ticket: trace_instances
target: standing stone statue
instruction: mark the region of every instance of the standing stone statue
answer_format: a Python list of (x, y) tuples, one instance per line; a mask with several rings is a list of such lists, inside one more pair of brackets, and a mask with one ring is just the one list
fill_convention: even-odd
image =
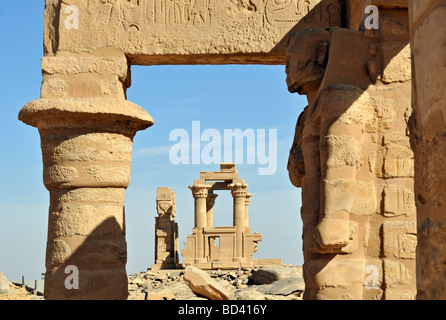
[(178, 232), (178, 225), (175, 221), (176, 211), (175, 193), (169, 188), (158, 188), (156, 204), (157, 212), (159, 216), (155, 218), (156, 222), (155, 231), (155, 263), (151, 268), (152, 270), (167, 269), (177, 269), (179, 266), (179, 255)]
[[(297, 187), (302, 187), (302, 206), (305, 291), (305, 299), (414, 299), (416, 292), (415, 265), (416, 231), (416, 219), (413, 189), (413, 153), (410, 148), (407, 122), (411, 104), (410, 52), (408, 44), (407, 20), (393, 10), (381, 9), (381, 28), (378, 33), (337, 28), (325, 29), (307, 29), (296, 33), (290, 43), (287, 55), (287, 84), (290, 91), (307, 95), (309, 104), (298, 119), (294, 141), (290, 153), (288, 168), (291, 182)], [(403, 26), (399, 29), (392, 28), (396, 24)]]

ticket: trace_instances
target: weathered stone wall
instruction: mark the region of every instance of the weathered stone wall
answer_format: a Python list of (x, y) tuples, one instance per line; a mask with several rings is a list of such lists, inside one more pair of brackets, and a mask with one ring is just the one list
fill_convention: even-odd
[(418, 283), (418, 299), (446, 299), (446, 294), (446, 217), (443, 206), (446, 202), (444, 159), (446, 159), (445, 139), (446, 127), (446, 92), (446, 26), (444, 20), (446, 13), (446, 0), (434, 0), (422, 1), (410, 0), (410, 20), (414, 77), (413, 90), (413, 104), (414, 114), (411, 123), (411, 140), (415, 153), (415, 190), (418, 213), (417, 279)]
[(155, 64), (216, 64), (243, 63), (284, 64), (288, 33), (294, 28), (304, 28), (316, 25), (340, 26), (341, 0), (300, 0), (278, 1), (256, 0), (131, 0), (106, 1), (90, 0), (73, 0), (68, 4), (76, 6), (79, 10), (79, 29), (67, 29), (65, 23), (72, 13), (67, 4), (59, 0), (46, 0), (45, 55), (52, 55), (58, 52), (91, 53), (102, 47), (111, 46), (125, 51), (132, 64), (150, 65)]
[[(41, 99), (29, 103), (20, 111), (20, 120), (39, 129), (41, 135), (45, 185), (50, 192), (50, 201), (45, 294), (47, 299), (123, 299), (127, 298), (124, 192), (129, 183), (132, 140), (136, 132), (152, 125), (153, 120), (144, 109), (126, 100), (126, 90), (130, 83), (129, 64), (285, 64), (290, 35), (295, 31), (304, 38), (308, 28), (316, 28), (317, 35), (294, 43), (287, 67), (288, 73), (297, 77), (287, 82), (291, 90), (307, 95), (310, 104), (298, 122), (295, 141), (290, 158), (290, 178), (295, 186), (303, 186), (303, 207), (306, 298), (408, 299), (414, 297), (416, 231), (418, 235), (417, 261), (418, 297), (424, 299), (444, 298), (444, 217), (441, 208), (444, 199), (442, 161), (444, 157), (443, 88), (445, 80), (445, 0), (300, 0), (278, 1), (256, 0), (199, 0), (195, 1), (135, 0), (73, 0), (69, 3), (78, 9), (79, 28), (67, 28), (66, 22), (73, 18), (69, 5), (59, 0), (46, 0)], [(363, 8), (369, 4), (380, 6), (380, 27), (377, 32), (363, 31)], [(80, 273), (80, 290), (67, 290), (64, 269), (69, 265), (78, 266)], [(412, 84), (414, 113), (408, 130)], [(413, 58), (414, 81), (411, 85), (410, 51)], [(416, 227), (415, 202), (418, 208), (418, 232)], [(415, 165), (408, 138), (409, 134), (415, 155)], [(412, 50), (408, 47), (410, 25)], [(410, 23), (406, 10), (409, 1)]]
[(416, 292), (415, 256), (416, 242), (416, 216), (413, 180), (414, 171), (412, 151), (409, 142), (408, 120), (411, 113), (411, 67), (407, 11), (391, 8), (380, 8), (380, 30), (362, 32), (336, 28), (331, 30), (315, 29), (297, 33), (288, 50), (287, 80), (290, 91), (308, 95), (309, 105), (299, 119), (296, 128), (296, 137), (290, 155), (289, 169), (291, 181), (302, 189), (302, 215), (303, 225), (304, 275), (306, 283), (305, 299), (414, 299)]

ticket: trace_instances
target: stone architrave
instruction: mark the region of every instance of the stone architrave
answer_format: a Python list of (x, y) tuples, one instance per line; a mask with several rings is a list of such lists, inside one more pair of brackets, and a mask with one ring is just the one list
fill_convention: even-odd
[(179, 266), (179, 253), (178, 230), (178, 225), (175, 221), (176, 211), (175, 193), (169, 188), (158, 188), (157, 193), (156, 205), (158, 217), (156, 217), (155, 230), (155, 264), (150, 268), (153, 270), (168, 269), (177, 269)]
[[(132, 64), (148, 65), (159, 64), (216, 64), (241, 63), (284, 64), (288, 33), (299, 24), (298, 29), (326, 23), (330, 26), (341, 26), (342, 0), (295, 0), (277, 1), (255, 0), (121, 0), (110, 1), (90, 0), (72, 0), (68, 3), (57, 0), (46, 0), (45, 22), (47, 26), (45, 33), (45, 55), (58, 52), (91, 53), (102, 47), (111, 46), (126, 52)], [(67, 28), (65, 23), (74, 18), (78, 18), (78, 29)], [(72, 5), (78, 9), (78, 14), (73, 18)]]

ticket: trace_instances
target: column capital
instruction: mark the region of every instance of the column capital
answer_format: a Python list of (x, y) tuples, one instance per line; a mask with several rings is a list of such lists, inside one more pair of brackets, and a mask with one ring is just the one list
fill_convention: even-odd
[(246, 200), (246, 205), (249, 205), (252, 197), (254, 195), (249, 193), (246, 195), (246, 199), (245, 202)]
[(231, 193), (233, 197), (246, 197), (248, 193), (248, 185), (244, 183), (243, 179), (241, 182), (233, 183), (228, 185), (228, 186), (231, 190)]
[(213, 207), (215, 203), (215, 201), (218, 196), (218, 194), (208, 193), (207, 200), (206, 204), (207, 204), (208, 207)]
[(195, 199), (198, 198), (205, 198), (205, 200), (208, 196), (208, 192), (211, 187), (210, 185), (202, 184), (198, 185), (195, 185), (189, 186), (189, 189), (191, 189), (193, 196)]

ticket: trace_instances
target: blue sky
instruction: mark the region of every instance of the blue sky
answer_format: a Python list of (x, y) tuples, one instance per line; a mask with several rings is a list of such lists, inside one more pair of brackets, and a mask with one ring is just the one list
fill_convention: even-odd
[[(169, 140), (170, 133), (177, 128), (191, 133), (192, 121), (200, 121), (201, 132), (207, 129), (215, 129), (223, 135), (225, 129), (277, 130), (277, 172), (272, 175), (258, 175), (259, 163), (253, 164), (242, 163), (237, 165), (240, 178), (245, 179), (253, 196), (250, 207), (250, 227), (264, 236), (255, 258), (282, 258), (284, 263), (302, 264), (301, 241), (302, 224), (300, 218), (301, 194), (289, 181), (286, 167), (289, 150), (293, 139), (296, 120), (306, 103), (304, 98), (288, 92), (286, 88), (284, 66), (132, 66), (132, 86), (127, 91), (128, 99), (146, 109), (156, 121), (154, 126), (137, 134), (134, 140), (131, 183), (126, 193), (126, 227), (128, 250), (127, 274), (145, 271), (154, 261), (154, 224), (156, 213), (155, 203), (157, 187), (171, 187), (176, 193), (180, 249), (193, 227), (193, 198), (188, 186), (198, 179), (200, 171), (219, 171), (219, 165), (189, 164), (173, 165), (169, 158), (169, 151), (177, 143)], [(26, 103), (40, 97), (41, 73), (40, 60), (43, 54), (43, 18), (44, 0), (0, 1), (0, 26), (2, 49), (0, 53), (2, 64), (0, 115), (1, 120), (0, 187), (0, 268), (10, 280), (19, 280), (23, 274), (27, 279), (38, 279), (45, 270), (45, 257), (49, 199), (49, 195), (43, 184), (40, 139), (37, 129), (24, 124), (17, 119), (18, 112)], [(214, 225), (232, 225), (232, 198), (229, 193), (220, 193), (214, 209)]]

